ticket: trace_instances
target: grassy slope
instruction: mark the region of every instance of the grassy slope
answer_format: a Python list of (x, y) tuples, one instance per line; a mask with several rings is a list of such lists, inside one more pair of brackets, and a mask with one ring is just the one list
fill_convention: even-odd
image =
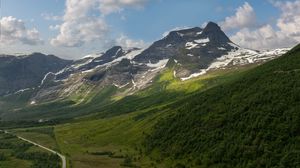
[(168, 117), (157, 124), (153, 130), (147, 137), (145, 142), (148, 154), (155, 156), (157, 160), (176, 160), (182, 163), (173, 164), (173, 166), (204, 167), (300, 167), (300, 54), (300, 45), (284, 56), (252, 70), (236, 81), (227, 83), (205, 92), (196, 94), (173, 106), (174, 112)]
[[(104, 115), (106, 111), (82, 118), (74, 123), (71, 123), (55, 127), (55, 134), (61, 150), (65, 153), (70, 156), (73, 166), (88, 167), (97, 167), (91, 165), (101, 165), (106, 167), (106, 164), (112, 164), (119, 163), (119, 160), (111, 159), (107, 159), (106, 155), (97, 157), (91, 154), (93, 152), (101, 152), (105, 151), (112, 152), (117, 156), (130, 157), (133, 163), (145, 167), (153, 167), (154, 162), (143, 154), (145, 152), (142, 144), (145, 136), (157, 122), (171, 112), (170, 106), (175, 100), (179, 100), (194, 94), (194, 92), (201, 92), (213, 86), (236, 79), (240, 75), (236, 71), (216, 72), (188, 81), (183, 82), (173, 78), (173, 74), (171, 70), (167, 70), (157, 79), (153, 86), (133, 96), (122, 99), (110, 106), (106, 107), (107, 111), (112, 113)], [(110, 163), (97, 163), (104, 158)]]

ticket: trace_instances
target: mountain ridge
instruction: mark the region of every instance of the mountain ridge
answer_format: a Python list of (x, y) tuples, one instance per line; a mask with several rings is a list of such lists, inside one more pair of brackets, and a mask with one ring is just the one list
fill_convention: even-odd
[[(227, 69), (254, 64), (260, 64), (284, 54), (289, 49), (278, 49), (273, 51), (263, 52), (242, 48), (231, 41), (216, 23), (210, 22), (203, 28), (197, 27), (172, 31), (166, 36), (160, 40), (156, 41), (147, 48), (141, 49), (137, 48), (133, 48), (125, 50), (120, 46), (115, 46), (102, 53), (89, 55), (79, 60), (71, 61), (57, 69), (46, 72), (43, 72), (43, 77), (39, 77), (40, 81), (31, 86), (20, 88), (13, 92), (23, 91), (29, 89), (34, 91), (28, 103), (34, 104), (62, 99), (67, 99), (80, 93), (77, 93), (80, 88), (90, 87), (87, 91), (86, 95), (109, 86), (113, 86), (124, 91), (125, 95), (130, 95), (152, 85), (153, 80), (164, 70), (168, 68), (172, 68), (174, 77), (183, 81), (188, 80), (219, 69)], [(38, 53), (36, 55), (44, 55)]]

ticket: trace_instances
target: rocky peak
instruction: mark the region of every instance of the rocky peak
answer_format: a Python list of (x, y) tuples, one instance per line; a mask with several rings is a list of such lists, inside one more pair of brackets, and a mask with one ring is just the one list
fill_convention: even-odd
[(227, 36), (216, 23), (212, 22), (209, 22), (205, 28), (203, 30), (201, 36), (202, 34), (202, 38), (203, 37), (211, 39), (209, 40), (216, 43), (228, 43), (232, 41), (227, 37)]

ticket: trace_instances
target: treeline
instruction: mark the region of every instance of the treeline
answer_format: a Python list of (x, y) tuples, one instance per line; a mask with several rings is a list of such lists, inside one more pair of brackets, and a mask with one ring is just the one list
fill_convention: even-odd
[(24, 153), (18, 153), (15, 157), (24, 160), (29, 160), (33, 162), (31, 168), (58, 168), (62, 167), (60, 165), (61, 160), (60, 160), (59, 156), (53, 154), (49, 154), (44, 152), (28, 152)]
[(232, 167), (239, 168), (276, 167), (300, 167), (300, 53), (300, 45), (284, 56), (245, 73), (244, 76), (237, 80), (195, 95), (173, 105), (171, 109), (172, 112), (170, 116), (162, 120), (156, 125), (151, 134), (147, 136), (144, 144), (148, 155), (159, 152), (161, 156), (156, 156), (157, 163), (161, 163), (165, 159), (170, 158), (180, 163), (174, 163), (174, 166), (185, 167)]

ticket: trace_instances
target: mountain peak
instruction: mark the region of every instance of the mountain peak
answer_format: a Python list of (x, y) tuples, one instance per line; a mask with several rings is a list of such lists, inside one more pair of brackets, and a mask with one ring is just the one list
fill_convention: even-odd
[(228, 43), (232, 41), (227, 37), (227, 36), (221, 29), (219, 25), (213, 22), (209, 22), (203, 30), (203, 33), (202, 34), (210, 38), (211, 41), (214, 41), (220, 43)]
[(221, 30), (220, 26), (216, 23), (214, 22), (208, 22), (208, 23), (204, 29), (205, 30)]
[(115, 46), (106, 51), (106, 53), (115, 53), (119, 51), (120, 50), (122, 50), (122, 47), (120, 46)]

